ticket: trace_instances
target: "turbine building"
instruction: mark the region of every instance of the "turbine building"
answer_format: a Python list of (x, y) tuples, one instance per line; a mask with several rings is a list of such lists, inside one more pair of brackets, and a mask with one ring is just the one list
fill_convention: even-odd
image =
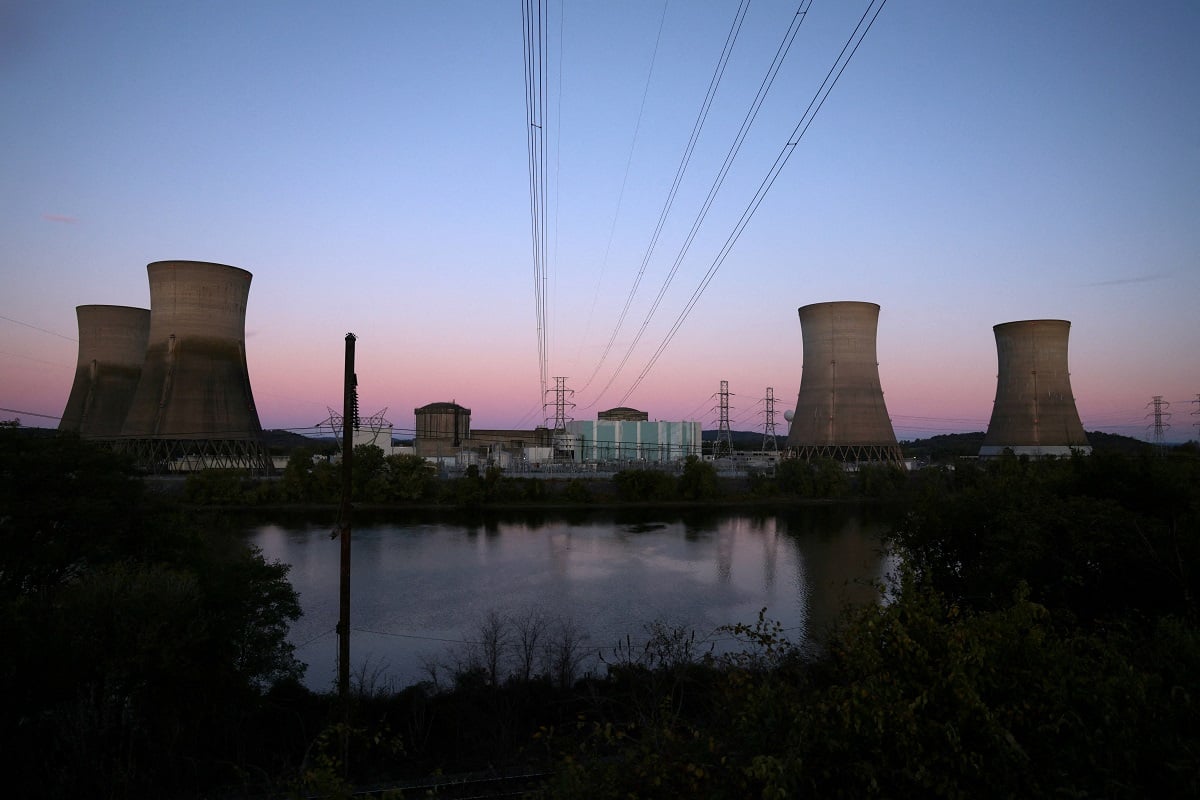
[(803, 339), (803, 361), (801, 383), (787, 441), (788, 454), (804, 459), (829, 458), (846, 462), (879, 462), (902, 463), (902, 457), (885, 404), (879, 377), (876, 346), (879, 305), (867, 302), (841, 301), (806, 305), (798, 309)]
[(992, 414), (980, 453), (980, 457), (995, 457), (1010, 449), (1015, 454), (1035, 457), (1069, 455), (1072, 451), (1091, 452), (1072, 394), (1068, 368), (1068, 342), (1070, 322), (1065, 320), (1041, 319), (1003, 323), (994, 326), (998, 360), (997, 388)]

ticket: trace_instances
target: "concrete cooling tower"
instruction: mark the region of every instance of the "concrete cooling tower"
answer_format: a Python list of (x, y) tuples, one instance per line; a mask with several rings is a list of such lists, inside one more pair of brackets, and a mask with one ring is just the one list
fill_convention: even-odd
[(83, 438), (112, 438), (119, 435), (139, 382), (149, 334), (150, 311), (146, 309), (108, 305), (82, 305), (77, 307), (79, 342), (77, 369), (69, 397), (58, 430), (78, 432)]
[(1068, 341), (1070, 322), (1065, 320), (1025, 320), (994, 325), (998, 357), (998, 379), (993, 411), (980, 453), (981, 457), (997, 456), (1010, 448), (1014, 454), (1032, 456), (1069, 455), (1072, 450), (1091, 453), (1072, 395), (1068, 369)]
[(902, 457), (885, 405), (878, 372), (876, 341), (879, 306), (873, 303), (845, 301), (813, 304), (798, 308), (803, 340), (803, 367), (800, 387), (787, 441), (788, 450), (802, 459), (831, 458), (844, 461), (871, 461), (901, 463)]
[(121, 434), (140, 462), (156, 471), (210, 467), (269, 470), (260, 423), (253, 399), (245, 355), (245, 316), (252, 273), (235, 267), (198, 261), (161, 261), (147, 265), (151, 300), (149, 335), (138, 386)]

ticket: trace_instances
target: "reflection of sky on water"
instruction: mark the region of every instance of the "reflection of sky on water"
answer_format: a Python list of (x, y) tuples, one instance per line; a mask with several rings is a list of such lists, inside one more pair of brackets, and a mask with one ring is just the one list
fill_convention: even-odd
[[(518, 617), (537, 611), (553, 619), (568, 619), (587, 634), (590, 649), (608, 652), (628, 635), (636, 644), (645, 640), (645, 625), (657, 621), (693, 629), (698, 639), (712, 635), (720, 625), (754, 622), (762, 607), (795, 638), (824, 629), (847, 603), (871, 602), (875, 595), (868, 582), (880, 579), (883, 567), (877, 545), (881, 523), (864, 523), (855, 511), (822, 509), (790, 512), (788, 517), (728, 515), (696, 521), (666, 518), (654, 524), (548, 522), (539, 526), (503, 521), (473, 526), (440, 523), (363, 525), (353, 531), (351, 652), (354, 664), (383, 669), (398, 685), (422, 679), (425, 659), (446, 660), (452, 642), (470, 641), (481, 619), (491, 611)], [(307, 683), (317, 689), (334, 684), (340, 547), (327, 526), (262, 525), (250, 537), (268, 558), (291, 564), (290, 580), (300, 593), (305, 615), (291, 630), (298, 657), (309, 664)]]

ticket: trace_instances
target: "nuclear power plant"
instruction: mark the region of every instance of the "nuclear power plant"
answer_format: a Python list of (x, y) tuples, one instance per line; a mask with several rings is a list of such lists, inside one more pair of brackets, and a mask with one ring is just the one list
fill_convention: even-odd
[[(149, 263), (150, 310), (114, 305), (78, 305), (79, 350), (75, 376), (59, 428), (90, 439), (105, 441), (130, 454), (148, 472), (169, 472), (226, 467), (268, 473), (272, 470), (251, 388), (245, 349), (245, 320), (252, 274), (244, 269), (215, 263), (178, 260)], [(798, 308), (803, 342), (802, 374), (795, 409), (784, 414), (790, 425), (784, 457), (835, 460), (847, 463), (904, 463), (880, 386), (876, 344), (880, 306), (870, 302), (843, 301), (810, 304)], [(473, 430), (470, 409), (451, 401), (414, 408), (416, 423), (412, 452), (432, 461), (484, 458), (501, 466), (545, 462), (671, 462), (702, 453), (701, 423), (651, 421), (647, 412), (623, 407), (599, 413), (595, 421), (564, 420), (560, 429)], [(999, 367), (995, 402), (980, 457), (992, 457), (1006, 452), (1037, 457), (1091, 451), (1074, 403), (1067, 366), (1068, 320), (1040, 319), (994, 325)], [(391, 427), (381, 413), (371, 441), (382, 438), (391, 450)]]
[(994, 326), (998, 360), (998, 374), (995, 401), (987, 431), (979, 456), (995, 457), (1010, 449), (1014, 454), (1036, 457), (1068, 455), (1073, 451), (1091, 453), (1072, 395), (1068, 367), (1068, 342), (1070, 322), (1065, 320), (1041, 319), (1003, 323)]
[(59, 428), (76, 431), (89, 438), (106, 439), (133, 456), (142, 468), (155, 472), (211, 468), (235, 468), (266, 472), (272, 468), (262, 441), (262, 431), (253, 399), (245, 354), (245, 315), (252, 274), (236, 267), (197, 261), (161, 261), (147, 265), (151, 302), (149, 311), (115, 306), (81, 306), (78, 310), (80, 334), (79, 359), (75, 381)]
[(111, 305), (81, 305), (76, 308), (78, 327), (78, 356), (76, 372), (68, 400), (59, 425), (59, 430), (76, 432), (85, 438), (105, 438), (119, 435), (136, 391), (146, 353), (150, 321), (150, 311), (146, 309)]
[(845, 462), (875, 462), (902, 463), (902, 457), (885, 404), (878, 371), (876, 345), (879, 305), (867, 302), (842, 301), (806, 305), (798, 309), (803, 339), (803, 360), (801, 382), (787, 442), (788, 454), (804, 459), (829, 458)]

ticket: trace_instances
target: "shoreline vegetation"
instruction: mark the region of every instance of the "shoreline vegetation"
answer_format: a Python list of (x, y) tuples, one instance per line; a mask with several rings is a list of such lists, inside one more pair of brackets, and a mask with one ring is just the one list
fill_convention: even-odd
[(1195, 446), (1040, 461), (1009, 458), (851, 476), (826, 464), (786, 466), (736, 491), (698, 461), (665, 481), (646, 472), (612, 481), (611, 492), (556, 498), (515, 478), (486, 471), (436, 485), (403, 463), (356, 474), (356, 513), (443, 512), (522, 514), (784, 507), (797, 503), (886, 502), (898, 511), (887, 541), (904, 565), (881, 604), (850, 611), (819, 653), (805, 650), (767, 617), (723, 631), (745, 645), (716, 657), (691, 632), (648, 620), (641, 643), (605, 647), (603, 675), (572, 669), (573, 639), (544, 619), (481, 618), (476, 646), (436, 679), (398, 689), (363, 668), (354, 678), (349, 728), (335, 696), (305, 689), (286, 632), (301, 611), (283, 565), (268, 562), (236, 534), (200, 529), (198, 509), (284, 511), (326, 508), (319, 467), (271, 481), (272, 490), (294, 490), (276, 506), (237, 475), (206, 476), (177, 495), (150, 491), (124, 460), (70, 436), (33, 437), (4, 425), (0, 429), (0, 631), (13, 646), (0, 649), (0, 672), (9, 688), (0, 713), (0, 740), (13, 796), (194, 798), (402, 796), (661, 797), (1198, 796), (1200, 787), (1200, 456)]

